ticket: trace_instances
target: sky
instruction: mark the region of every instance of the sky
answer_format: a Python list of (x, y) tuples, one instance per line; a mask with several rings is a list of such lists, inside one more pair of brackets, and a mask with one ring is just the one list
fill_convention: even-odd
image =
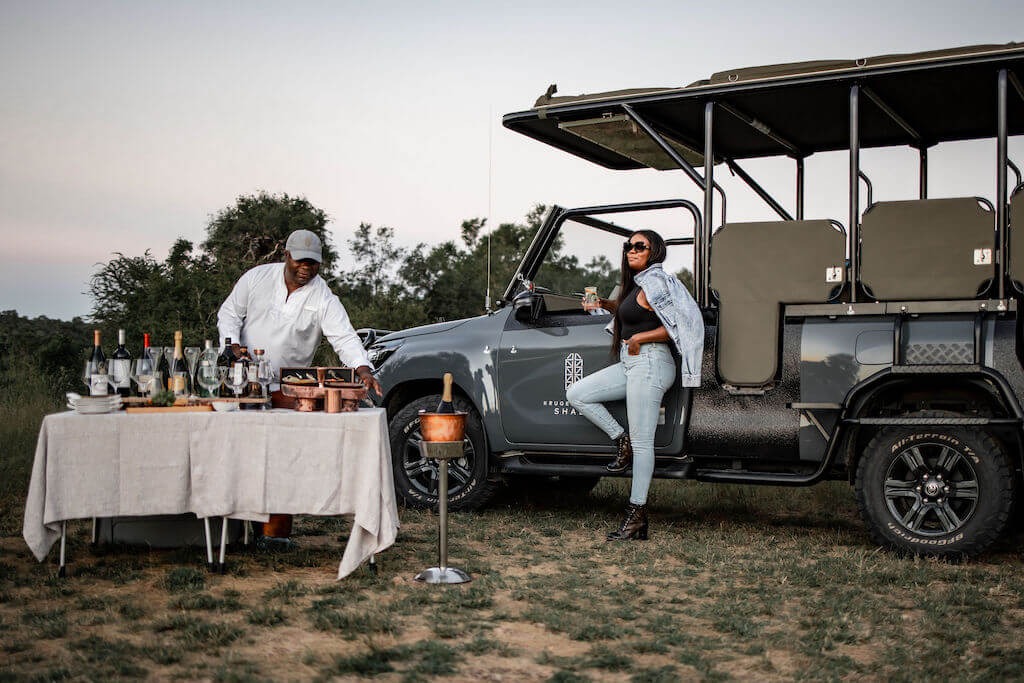
[[(501, 115), (527, 109), (552, 82), (563, 95), (645, 86), (681, 86), (726, 68), (815, 59), (842, 58), (1024, 40), (1024, 3), (1012, 1), (798, 2), (568, 2), (524, 0), (514, 3), (455, 1), (143, 2), (0, 0), (0, 309), (64, 319), (89, 315), (88, 277), (117, 253), (162, 257), (179, 236), (200, 244), (210, 217), (243, 195), (262, 191), (303, 196), (330, 215), (331, 239), (340, 252), (359, 222), (391, 226), (401, 246), (457, 239), (463, 219), (486, 216), (492, 225), (521, 219), (537, 203), (571, 206), (678, 197), (700, 200), (695, 187), (681, 172), (609, 171), (502, 128)], [(930, 165), (931, 196), (994, 195), (994, 143), (940, 145)], [(916, 187), (916, 155), (869, 150), (861, 157), (881, 199), (912, 197)], [(841, 175), (847, 157), (837, 152), (808, 159), (807, 217), (834, 216), (845, 222), (845, 199), (815, 178)], [(730, 218), (769, 218), (761, 201), (726, 177)], [(745, 165), (771, 192), (790, 197), (790, 183), (773, 160)], [(1024, 142), (1013, 138), (1010, 157), (1024, 164)]]

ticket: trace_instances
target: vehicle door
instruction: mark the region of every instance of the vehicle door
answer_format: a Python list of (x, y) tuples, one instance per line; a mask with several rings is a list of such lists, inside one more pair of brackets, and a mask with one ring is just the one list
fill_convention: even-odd
[[(559, 225), (558, 232), (534, 277), (537, 307), (533, 315), (523, 309), (509, 311), (500, 340), (497, 356), (497, 384), (502, 426), (506, 440), (515, 445), (588, 446), (608, 446), (608, 437), (566, 402), (565, 391), (571, 384), (618, 361), (618, 355), (611, 356), (610, 314), (593, 315), (581, 309), (581, 293), (585, 286), (596, 286), (600, 297), (611, 298), (618, 284), (622, 245), (632, 231), (609, 224), (603, 229), (568, 220)], [(655, 437), (656, 447), (671, 444), (680, 409), (680, 395), (678, 380), (663, 400), (663, 411)], [(626, 425), (625, 401), (607, 403), (608, 409), (621, 424)]]

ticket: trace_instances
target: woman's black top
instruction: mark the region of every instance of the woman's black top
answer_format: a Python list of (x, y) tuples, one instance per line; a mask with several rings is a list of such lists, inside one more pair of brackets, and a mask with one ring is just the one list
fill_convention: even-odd
[(635, 334), (656, 329), (662, 325), (661, 321), (653, 310), (649, 310), (639, 305), (637, 298), (641, 289), (638, 285), (624, 298), (617, 310), (620, 328), (620, 336), (622, 340), (627, 340)]

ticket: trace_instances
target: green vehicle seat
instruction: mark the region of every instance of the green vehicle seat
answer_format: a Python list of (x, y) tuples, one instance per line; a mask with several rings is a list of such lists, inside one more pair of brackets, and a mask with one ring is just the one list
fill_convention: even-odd
[(878, 202), (865, 212), (862, 219), (861, 280), (867, 292), (880, 301), (975, 299), (994, 277), (995, 231), (994, 212), (977, 197)]
[(724, 384), (738, 388), (762, 388), (774, 383), (778, 372), (782, 304), (825, 303), (840, 290), (845, 279), (845, 235), (831, 220), (801, 220), (794, 221), (731, 223), (725, 225), (713, 235), (711, 248), (711, 286), (717, 293), (719, 301), (718, 349), (718, 371)]

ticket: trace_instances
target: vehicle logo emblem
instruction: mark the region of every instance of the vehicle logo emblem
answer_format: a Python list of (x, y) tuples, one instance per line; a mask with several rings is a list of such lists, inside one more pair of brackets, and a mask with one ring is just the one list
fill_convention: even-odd
[(565, 388), (567, 389), (575, 383), (583, 378), (584, 370), (584, 364), (581, 355), (574, 351), (566, 356), (564, 364), (564, 368)]

